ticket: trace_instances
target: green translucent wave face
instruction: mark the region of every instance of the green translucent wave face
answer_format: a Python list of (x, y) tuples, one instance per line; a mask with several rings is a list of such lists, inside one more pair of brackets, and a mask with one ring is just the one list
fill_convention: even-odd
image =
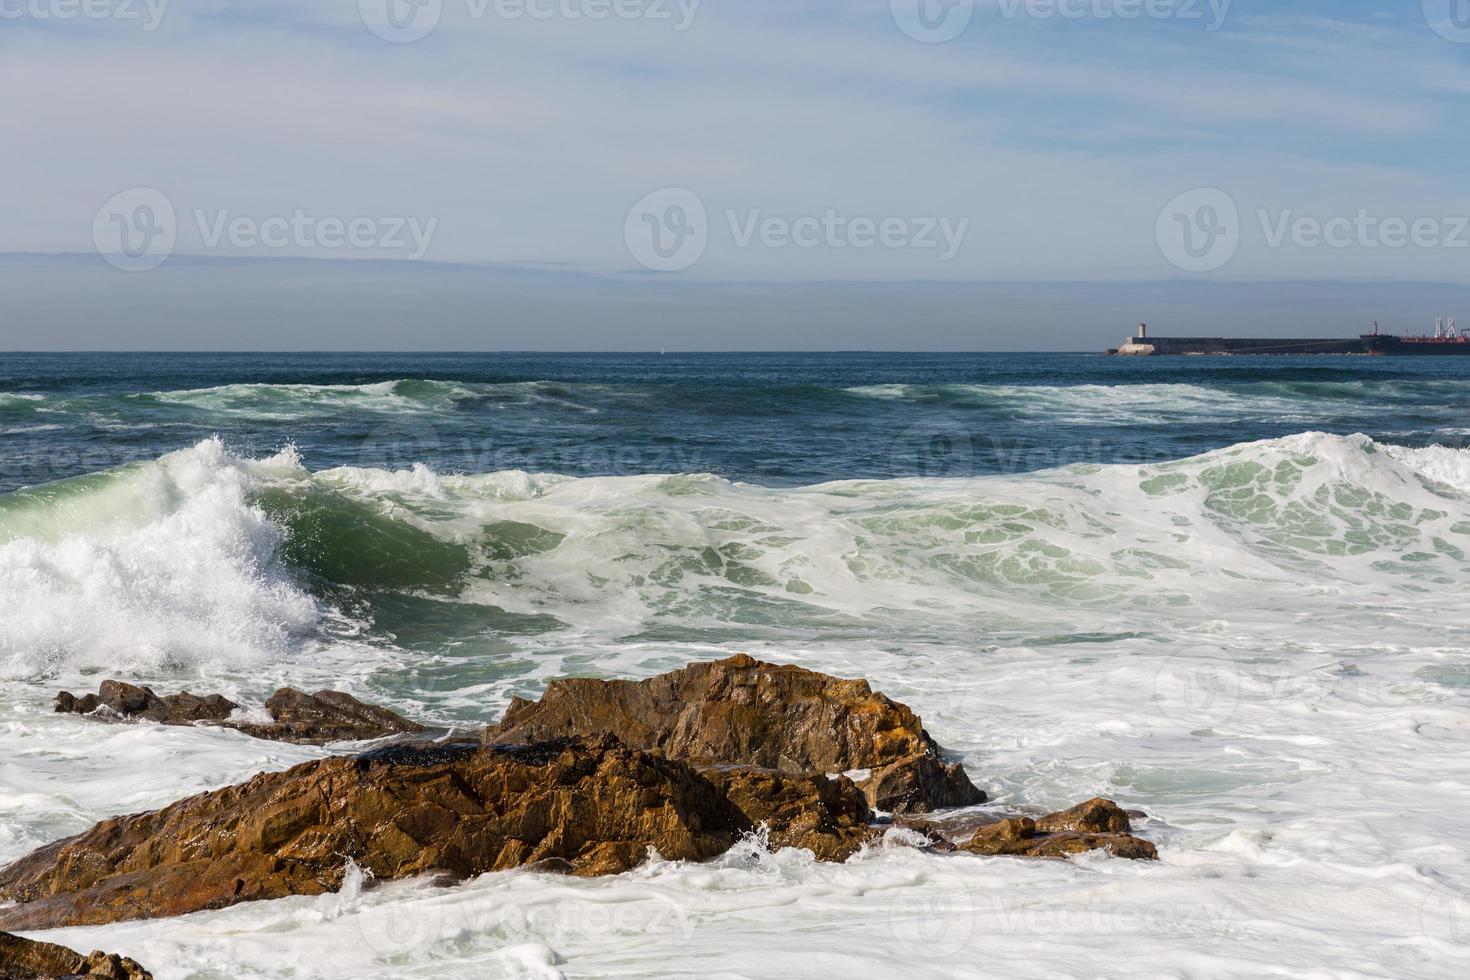
[(252, 500), (286, 532), (280, 555), (285, 562), (325, 583), (387, 589), (418, 589), (441, 593), (457, 591), (472, 567), (468, 546), (443, 539), (381, 512), (381, 508), (328, 491), (270, 488), (254, 492)]

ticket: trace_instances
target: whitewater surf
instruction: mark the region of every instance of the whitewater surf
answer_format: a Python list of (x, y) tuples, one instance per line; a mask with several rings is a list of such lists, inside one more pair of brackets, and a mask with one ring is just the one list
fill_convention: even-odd
[[(710, 864), (653, 861), (625, 875), (588, 881), (529, 871), (496, 873), (447, 889), (419, 880), (375, 886), (350, 868), (342, 891), (162, 920), (50, 931), (47, 940), (126, 953), (165, 977), (598, 977), (717, 974), (737, 947), (747, 976), (1092, 976), (1107, 962), (1144, 976), (1448, 976), (1470, 963), (1464, 794), (1470, 771), (1470, 610), (1455, 597), (1470, 583), (1470, 455), (1455, 445), (1450, 377), (1246, 367), (1131, 386), (1074, 365), (1028, 390), (1025, 364), (979, 383), (942, 375), (920, 385), (838, 360), (755, 392), (761, 362), (727, 371), (717, 412), (713, 380), (674, 391), (659, 377), (622, 381), (569, 362), (550, 380), (495, 376), (421, 381), (327, 378), (201, 384), (197, 366), (101, 391), (37, 372), (0, 406), (7, 427), (15, 447), (48, 438), (69, 474), (18, 454), (0, 511), (0, 863), (115, 814), (142, 810), (328, 754), (215, 729), (95, 724), (51, 712), (51, 695), (116, 675), (171, 691), (194, 687), (258, 705), (278, 686), (333, 687), (440, 727), (467, 730), (496, 720), (514, 695), (534, 699), (554, 676), (640, 678), (737, 652), (857, 678), (911, 705), (991, 798), (986, 808), (1060, 808), (1095, 795), (1125, 800), (1150, 815), (1137, 829), (1160, 847), (1158, 865), (1093, 856), (1041, 863), (922, 854), (894, 836), (840, 865), (749, 842)], [(700, 467), (664, 469), (674, 452), (653, 433), (633, 451), (562, 455), (566, 467), (467, 467), (474, 460), (535, 462), (534, 448), (504, 449), (531, 432), (560, 445), (595, 445), (652, 403)], [(140, 432), (132, 458), (86, 468), (91, 436)], [(1024, 442), (1043, 467), (1001, 466), (984, 450), (993, 435)], [(1127, 434), (1082, 460), (1062, 451), (1109, 430)], [(1376, 396), (1377, 428), (1340, 424)]]

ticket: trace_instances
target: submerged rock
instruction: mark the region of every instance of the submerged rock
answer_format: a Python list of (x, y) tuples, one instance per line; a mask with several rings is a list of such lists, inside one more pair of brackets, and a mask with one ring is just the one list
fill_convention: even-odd
[(865, 799), (848, 780), (743, 771), (705, 776), (687, 763), (623, 746), (610, 736), (517, 746), (393, 747), (356, 757), (335, 757), (256, 777), (241, 785), (185, 799), (159, 811), (107, 820), (78, 836), (45, 846), (0, 872), (0, 898), (22, 904), (0, 910), (0, 927), (46, 928), (175, 915), (254, 900), (324, 893), (340, 887), (349, 859), (377, 880), (389, 880), (433, 872), (455, 881), (491, 871), (530, 866), (588, 876), (623, 872), (647, 860), (652, 850), (669, 859), (701, 861), (721, 854), (759, 821), (769, 822), (772, 839), (809, 846), (832, 859), (845, 857), (862, 844), (868, 815)]
[(1056, 858), (1103, 848), (1118, 857), (1142, 860), (1158, 860), (1154, 844), (1131, 835), (1129, 815), (1110, 800), (1094, 799), (1070, 809), (1039, 818), (1017, 817), (980, 827), (968, 843), (959, 845), (960, 850), (982, 855), (1007, 855), (1048, 858)]
[(152, 975), (133, 960), (97, 951), (84, 956), (66, 947), (27, 939), (0, 931), (0, 980), (70, 980), (75, 977), (90, 980), (152, 980)]
[(231, 728), (258, 738), (302, 744), (324, 744), (335, 741), (366, 740), (401, 734), (421, 734), (428, 729), (387, 709), (363, 703), (344, 693), (324, 690), (312, 695), (290, 688), (279, 689), (264, 705), (273, 720), (269, 724), (230, 720), (239, 705), (217, 694), (202, 697), (186, 692), (161, 697), (148, 688), (110, 679), (101, 683), (98, 694), (79, 697), (63, 690), (54, 700), (55, 710), (101, 717), (152, 721), (169, 725), (206, 724)]
[(939, 748), (911, 709), (871, 690), (866, 681), (840, 679), (792, 665), (774, 665), (741, 655), (720, 662), (700, 663), (639, 682), (574, 679), (552, 681), (538, 703), (516, 698), (498, 725), (485, 732), (489, 742), (526, 741), (610, 732), (629, 745), (660, 750), (673, 757), (697, 763), (759, 767), (792, 774), (870, 771), (859, 783), (873, 808), (896, 812), (917, 812), (984, 802), (985, 795), (969, 781), (961, 764), (941, 761)]

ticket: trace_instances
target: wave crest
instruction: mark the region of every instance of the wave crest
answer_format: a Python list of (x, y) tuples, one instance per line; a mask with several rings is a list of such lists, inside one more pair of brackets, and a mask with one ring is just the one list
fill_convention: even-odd
[(1315, 610), (1327, 595), (1406, 601), (1470, 581), (1470, 456), (1460, 450), (1387, 448), (1365, 438), (1305, 434), (1151, 466), (1079, 466), (1016, 477), (841, 482), (796, 489), (762, 488), (703, 475), (578, 478), (509, 472), (443, 476), (422, 465), (397, 471), (345, 467), (310, 474), (289, 451), (259, 462), (233, 458), (216, 439), (151, 463), (0, 497), (0, 589), (16, 610), (0, 620), (0, 660), (8, 673), (30, 674), (62, 662), (76, 666), (181, 662), (216, 656), (237, 664), (281, 654), (337, 603), (360, 602), (378, 630), (400, 638), (417, 627), (445, 639), (569, 628), (610, 639), (746, 641), (766, 636), (974, 636), (977, 622), (995, 630), (1072, 622), (1081, 607), (1126, 623), (1141, 614), (1206, 622), (1240, 613), (1269, 584), (1280, 601)]
[(212, 660), (242, 665), (284, 652), (292, 636), (312, 629), (319, 619), (319, 607), (274, 560), (282, 539), (280, 528), (246, 500), (249, 485), (264, 474), (300, 468), (292, 451), (255, 463), (232, 458), (217, 439), (152, 462), (0, 497), (0, 589), (7, 607), (0, 619), (0, 671), (12, 677), (48, 674), (59, 668), (150, 668)]

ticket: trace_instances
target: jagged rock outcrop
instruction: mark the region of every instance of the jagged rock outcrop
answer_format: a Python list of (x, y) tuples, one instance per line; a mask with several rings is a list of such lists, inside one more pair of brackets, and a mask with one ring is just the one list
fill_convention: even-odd
[(388, 709), (364, 703), (345, 693), (327, 690), (310, 695), (291, 688), (281, 688), (265, 704), (274, 722), (269, 725), (234, 723), (230, 726), (255, 737), (304, 744), (323, 744), (336, 741), (354, 741), (380, 738), (392, 735), (421, 734), (428, 731), (426, 727), (405, 718)]
[(487, 742), (529, 741), (610, 732), (628, 745), (660, 750), (672, 757), (703, 764), (755, 766), (787, 773), (870, 771), (859, 783), (873, 808), (896, 812), (917, 812), (984, 802), (985, 795), (971, 783), (960, 764), (943, 762), (939, 748), (911, 709), (871, 690), (866, 681), (840, 679), (792, 665), (774, 665), (741, 655), (720, 661), (696, 664), (642, 681), (558, 680), (551, 683), (538, 703), (516, 698), (498, 725), (486, 731)]
[(160, 697), (148, 688), (110, 679), (101, 683), (98, 694), (79, 697), (63, 690), (54, 701), (56, 711), (132, 720), (147, 720), (169, 725), (206, 724), (231, 728), (258, 738), (302, 744), (323, 744), (338, 741), (375, 739), (393, 735), (423, 733), (428, 729), (387, 709), (364, 703), (342, 692), (320, 691), (313, 695), (289, 688), (280, 689), (264, 704), (273, 721), (269, 724), (232, 720), (232, 714), (241, 706), (218, 694), (200, 697), (187, 692)]
[(75, 837), (50, 844), (0, 871), (0, 899), (22, 904), (0, 910), (0, 927), (48, 928), (183, 914), (252, 900), (318, 894), (339, 888), (349, 859), (381, 881), (433, 872), (457, 880), (490, 871), (533, 866), (586, 876), (619, 873), (646, 861), (652, 848), (668, 859), (705, 860), (722, 853), (760, 821), (769, 822), (773, 840), (811, 846), (829, 858), (844, 858), (862, 844), (868, 816), (866, 802), (849, 780), (744, 771), (708, 778), (687, 763), (623, 746), (610, 736), (514, 746), (397, 745), (355, 757), (334, 757), (255, 777), (244, 784), (182, 800), (159, 811), (110, 819)]
[(70, 980), (77, 977), (86, 980), (152, 980), (152, 975), (131, 959), (96, 951), (84, 956), (64, 946), (27, 939), (0, 931), (0, 980)]
[(1110, 800), (1094, 799), (1067, 810), (1050, 814), (1040, 818), (1017, 817), (980, 827), (969, 842), (960, 845), (958, 849), (976, 854), (1057, 858), (1103, 848), (1118, 857), (1142, 860), (1158, 860), (1154, 844), (1131, 835), (1129, 815)]
[(102, 715), (180, 725), (203, 721), (225, 721), (240, 706), (218, 694), (201, 697), (185, 692), (165, 697), (158, 696), (149, 688), (106, 679), (100, 685), (98, 694), (79, 697), (65, 691), (59, 693), (54, 701), (55, 711), (88, 714), (104, 709)]

